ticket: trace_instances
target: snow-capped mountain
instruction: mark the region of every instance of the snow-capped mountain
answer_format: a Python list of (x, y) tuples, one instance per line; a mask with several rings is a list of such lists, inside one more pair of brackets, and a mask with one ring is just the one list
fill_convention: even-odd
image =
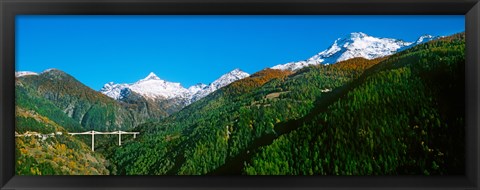
[(153, 99), (159, 98), (164, 99), (168, 99), (176, 97), (183, 97), (187, 95), (189, 91), (183, 87), (178, 83), (169, 82), (161, 79), (152, 72), (148, 76), (132, 84), (117, 84), (110, 82), (104, 85), (100, 92), (104, 94), (117, 100), (122, 99), (122, 91), (127, 88), (130, 90), (139, 94), (146, 98)]
[(34, 72), (28, 71), (18, 71), (20, 72), (15, 72), (15, 77), (20, 77), (30, 75), (37, 75), (39, 74)]
[(169, 82), (161, 79), (152, 72), (145, 78), (128, 87), (133, 91), (147, 98), (161, 98), (168, 99), (176, 97), (184, 97), (188, 94), (188, 90), (183, 87), (180, 83)]
[(387, 56), (419, 44), (438, 38), (431, 35), (423, 35), (413, 42), (407, 42), (397, 39), (373, 37), (361, 32), (355, 32), (343, 38), (338, 38), (329, 48), (306, 60), (302, 61), (288, 63), (274, 66), (272, 69), (290, 70), (294, 71), (310, 65), (325, 64), (331, 64), (357, 57), (362, 57), (368, 59), (372, 59)]
[(108, 82), (110, 83), (105, 84), (101, 90), (99, 91), (102, 93), (112, 98), (117, 100), (121, 98), (121, 91), (124, 89), (128, 88), (130, 86), (127, 84), (116, 84), (112, 82)]
[[(235, 69), (235, 70), (223, 75), (219, 78), (207, 86), (206, 84), (202, 89), (197, 91), (196, 93), (192, 94), (191, 98), (192, 102), (196, 101), (204, 97), (220, 88), (221, 88), (233, 82), (250, 76), (248, 73), (244, 72), (239, 69)], [(192, 88), (191, 86), (189, 89)]]
[(239, 69), (236, 69), (223, 75), (218, 79), (208, 85), (199, 83), (188, 88), (184, 88), (180, 83), (169, 82), (161, 79), (152, 72), (145, 78), (131, 84), (117, 84), (110, 82), (104, 85), (100, 92), (108, 96), (117, 100), (120, 100), (132, 91), (148, 99), (159, 99), (163, 100), (176, 99), (183, 99), (187, 105), (204, 97), (218, 89), (227, 85), (235, 81), (249, 76), (249, 74), (244, 72)]

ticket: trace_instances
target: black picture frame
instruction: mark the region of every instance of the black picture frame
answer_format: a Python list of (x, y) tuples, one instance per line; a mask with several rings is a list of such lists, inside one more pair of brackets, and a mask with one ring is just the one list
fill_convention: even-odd
[[(1, 52), (0, 87), (0, 185), (0, 189), (191, 189), (344, 189), (348, 188), (369, 189), (479, 189), (480, 164), (479, 137), (479, 116), (480, 47), (480, 4), (478, 0), (292, 0), (229, 0), (112, 0), (105, 1), (79, 0), (0, 0), (1, 39), (0, 48)], [(205, 15), (209, 14), (220, 15), (278, 15), (282, 14), (293, 15), (322, 14), (345, 15), (465, 15), (466, 23), (466, 138), (466, 168), (464, 176), (362, 176), (215, 176), (14, 176), (14, 134), (15, 118), (14, 114), (15, 102), (14, 82), (15, 62), (15, 16), (20, 14), (79, 15), (131, 15), (170, 14)]]

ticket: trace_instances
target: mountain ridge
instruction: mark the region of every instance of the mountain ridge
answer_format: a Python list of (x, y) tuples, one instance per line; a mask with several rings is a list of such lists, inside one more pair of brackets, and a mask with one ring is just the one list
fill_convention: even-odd
[[(272, 69), (296, 71), (306, 66), (322, 64), (327, 65), (358, 57), (369, 59), (373, 59), (390, 55), (397, 52), (402, 51), (416, 45), (435, 39), (440, 37), (426, 34), (419, 36), (416, 41), (408, 42), (392, 38), (374, 37), (362, 32), (353, 32), (335, 40), (331, 46), (325, 50), (320, 52), (306, 60), (286, 63), (273, 66)], [(151, 72), (144, 78), (132, 83), (118, 83), (110, 82), (105, 84), (99, 91), (103, 94), (116, 100), (120, 100), (124, 99), (122, 92), (127, 92), (127, 88), (149, 100), (162, 100), (181, 99), (181, 104), (188, 105), (204, 97), (218, 89), (240, 79), (250, 76), (248, 73), (244, 72), (237, 68), (221, 76), (210, 84), (198, 83), (187, 88), (183, 87), (180, 83), (167, 81), (158, 77), (155, 73)], [(16, 72), (16, 77), (32, 75), (38, 75), (38, 73), (27, 71)], [(41, 73), (57, 69), (48, 69)]]
[(362, 57), (368, 59), (373, 59), (390, 55), (404, 50), (419, 44), (438, 38), (438, 37), (426, 34), (418, 37), (416, 41), (410, 42), (392, 38), (374, 37), (362, 32), (352, 32), (350, 34), (336, 40), (333, 43), (330, 47), (306, 60), (286, 63), (273, 66), (272, 69), (290, 70), (295, 71), (307, 66), (314, 65), (323, 64), (325, 65), (332, 64), (357, 57)]
[[(21, 104), (30, 105), (31, 110), (42, 109), (46, 110), (53, 109), (48, 107), (56, 107), (67, 116), (78, 122), (84, 130), (108, 130), (129, 129), (151, 118), (161, 118), (168, 115), (161, 110), (156, 111), (150, 108), (150, 106), (143, 104), (131, 104), (127, 102), (121, 102), (110, 98), (101, 93), (90, 88), (68, 74), (58, 69), (49, 69), (37, 75), (33, 75), (17, 78), (15, 82), (17, 88), (16, 91), (17, 101)], [(52, 103), (42, 108), (37, 105), (40, 100)]]
[(165, 100), (174, 99), (183, 99), (187, 105), (204, 97), (216, 90), (229, 84), (237, 80), (250, 76), (249, 74), (237, 68), (223, 75), (208, 85), (202, 83), (198, 83), (187, 88), (183, 87), (180, 83), (171, 82), (160, 79), (156, 74), (152, 72), (146, 77), (134, 83), (127, 84), (127, 83), (116, 84), (112, 82), (105, 84), (100, 91), (102, 93), (116, 100), (120, 100), (124, 98), (121, 92), (128, 89), (141, 95), (148, 99), (152, 100), (161, 99)]

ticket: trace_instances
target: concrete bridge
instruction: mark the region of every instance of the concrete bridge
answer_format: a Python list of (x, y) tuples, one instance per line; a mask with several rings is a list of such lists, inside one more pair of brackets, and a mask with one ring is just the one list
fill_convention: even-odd
[(139, 132), (128, 132), (122, 131), (106, 132), (101, 132), (92, 130), (92, 131), (83, 132), (77, 133), (69, 133), (67, 134), (74, 135), (91, 135), (92, 139), (91, 148), (93, 152), (94, 150), (95, 135), (118, 135), (118, 145), (121, 146), (121, 135), (124, 134), (124, 135), (129, 134), (133, 134), (134, 138), (136, 138), (136, 135), (141, 133)]

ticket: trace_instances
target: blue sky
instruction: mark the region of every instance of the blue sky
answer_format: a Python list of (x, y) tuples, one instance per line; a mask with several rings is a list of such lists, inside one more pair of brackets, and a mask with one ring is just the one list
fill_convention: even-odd
[(200, 82), (207, 84), (237, 67), (251, 74), (268, 67), (293, 61), (304, 60), (329, 47), (335, 39), (345, 36), (352, 32), (363, 32), (371, 36), (395, 38), (413, 42), (422, 34), (441, 35), (449, 35), (465, 30), (464, 15), (452, 16), (291, 16), (167, 16), (57, 16), (20, 15), (16, 17), (16, 70), (40, 72), (46, 69), (55, 68), (65, 71), (93, 89), (98, 90), (107, 82), (132, 83), (147, 76), (150, 72), (154, 72), (161, 78), (168, 81), (180, 82), (185, 88)]

